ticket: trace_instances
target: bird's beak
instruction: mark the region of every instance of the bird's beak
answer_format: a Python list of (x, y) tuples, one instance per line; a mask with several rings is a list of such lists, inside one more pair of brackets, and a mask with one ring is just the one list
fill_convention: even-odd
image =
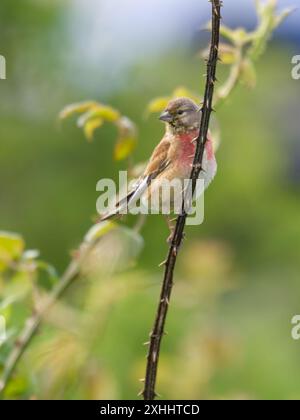
[(159, 120), (160, 120), (164, 122), (165, 122), (169, 123), (173, 121), (173, 117), (172, 116), (169, 112), (170, 111), (165, 111), (160, 115)]

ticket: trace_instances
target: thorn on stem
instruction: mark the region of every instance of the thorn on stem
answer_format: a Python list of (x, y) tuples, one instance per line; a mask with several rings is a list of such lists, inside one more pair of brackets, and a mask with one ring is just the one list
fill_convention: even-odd
[(165, 260), (159, 264), (158, 267), (161, 268), (161, 267), (166, 265), (167, 264), (167, 260)]
[(192, 165), (193, 167), (194, 168), (201, 171), (203, 170), (202, 165), (201, 163), (196, 163)]
[(166, 298), (161, 299), (161, 303), (165, 303), (164, 302), (168, 305), (170, 304), (168, 297), (164, 297)]

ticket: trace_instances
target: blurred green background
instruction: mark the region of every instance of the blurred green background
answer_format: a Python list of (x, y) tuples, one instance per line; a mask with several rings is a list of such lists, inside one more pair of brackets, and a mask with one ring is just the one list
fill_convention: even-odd
[[(291, 57), (298, 52), (295, 44), (277, 38), (257, 66), (258, 82), (254, 91), (239, 87), (217, 114), (223, 137), (217, 157), (219, 166), (218, 176), (205, 196), (205, 224), (196, 228), (187, 228), (187, 239), (180, 255), (175, 287), (167, 325), (168, 335), (163, 341), (158, 389), (163, 398), (237, 398), (281, 399), (300, 398), (300, 343), (291, 339), (291, 318), (300, 311), (299, 253), (300, 245), (299, 207), (300, 203), (299, 95), (300, 83), (291, 78)], [(157, 56), (145, 54), (122, 70), (119, 83), (112, 83), (100, 62), (94, 69), (87, 63), (80, 66), (68, 27), (71, 2), (25, 0), (18, 2), (1, 0), (0, 27), (0, 52), (7, 59), (7, 81), (0, 80), (0, 210), (1, 230), (22, 233), (28, 248), (39, 249), (43, 258), (62, 272), (70, 259), (70, 252), (78, 246), (92, 222), (97, 197), (96, 184), (100, 178), (117, 178), (118, 171), (126, 166), (113, 161), (114, 129), (108, 125), (97, 132), (95, 141), (89, 145), (73, 122), (57, 124), (57, 115), (64, 105), (86, 99), (95, 99), (111, 104), (139, 125), (139, 145), (135, 154), (135, 162), (146, 160), (163, 133), (163, 127), (156, 117), (144, 118), (147, 105), (153, 97), (170, 94), (177, 85), (185, 85), (196, 92), (203, 91), (204, 63), (196, 57), (194, 49), (181, 45), (168, 48)], [(151, 216), (143, 230), (145, 245), (136, 265), (116, 274), (104, 269), (102, 275), (79, 280), (55, 309), (22, 360), (7, 392), (8, 398), (66, 398), (135, 399), (140, 389), (138, 381), (144, 374), (146, 348), (142, 346), (151, 328), (163, 274), (158, 265), (166, 256), (168, 231), (161, 217)], [(15, 324), (20, 328), (26, 316), (26, 302), (16, 306)], [(114, 246), (111, 250), (105, 250), (108, 266)], [(80, 323), (87, 317), (89, 328), (83, 328)], [(219, 76), (221, 80), (226, 70), (220, 65)]]

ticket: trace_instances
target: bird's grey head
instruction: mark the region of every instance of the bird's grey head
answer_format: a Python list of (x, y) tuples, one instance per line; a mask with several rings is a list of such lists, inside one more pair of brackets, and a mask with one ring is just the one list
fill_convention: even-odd
[(170, 101), (167, 107), (160, 117), (160, 120), (167, 123), (175, 133), (181, 133), (193, 131), (199, 129), (200, 125), (200, 120), (201, 108), (192, 100), (188, 98), (182, 97), (184, 98), (178, 98)]

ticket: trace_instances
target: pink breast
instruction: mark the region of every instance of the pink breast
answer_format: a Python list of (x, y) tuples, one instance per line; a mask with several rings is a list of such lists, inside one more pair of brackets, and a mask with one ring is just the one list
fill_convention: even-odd
[[(179, 139), (181, 143), (180, 159), (182, 163), (186, 163), (191, 164), (193, 161), (196, 148), (196, 143), (192, 141), (197, 138), (198, 134), (197, 130), (196, 132), (185, 134), (179, 136)], [(206, 156), (205, 156), (207, 160), (211, 160), (214, 159), (214, 155), (213, 144), (211, 139), (208, 135), (208, 138), (205, 147)]]
[(212, 140), (208, 137), (208, 139), (206, 143), (205, 148), (207, 156), (207, 159), (210, 160), (214, 159), (214, 152)]
[(194, 155), (195, 154), (196, 144), (192, 141), (197, 137), (198, 133), (196, 132), (193, 133), (183, 134), (179, 136), (180, 144), (180, 153), (179, 160), (180, 158), (180, 163), (185, 164), (192, 164)]

